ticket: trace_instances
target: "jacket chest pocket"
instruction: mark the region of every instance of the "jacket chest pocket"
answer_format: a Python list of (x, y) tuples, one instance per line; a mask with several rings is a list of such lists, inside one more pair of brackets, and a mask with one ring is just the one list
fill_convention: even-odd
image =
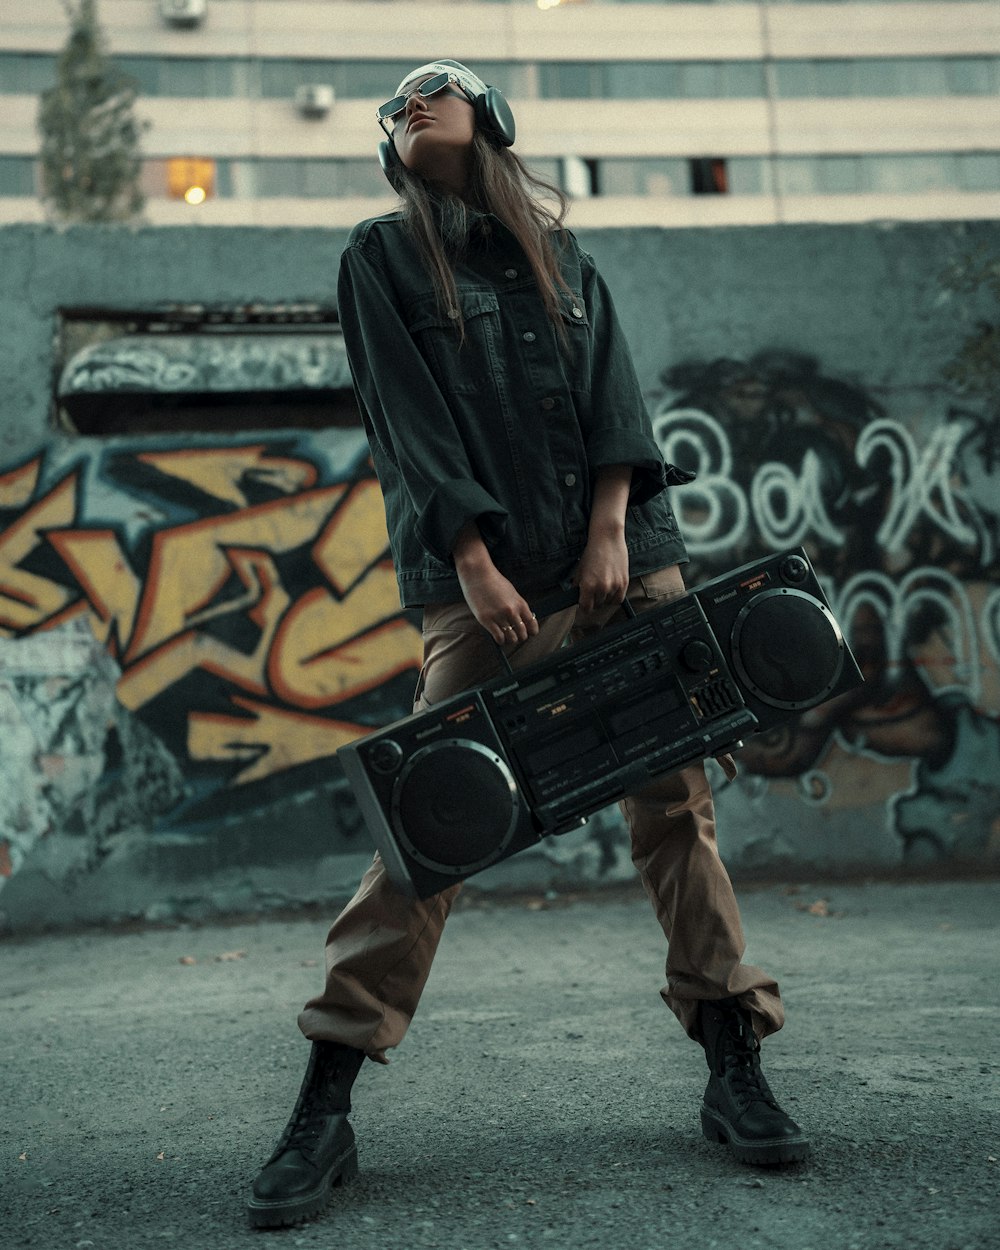
[(499, 338), (499, 303), (495, 292), (459, 289), (461, 319), (440, 309), (433, 294), (421, 298), (411, 305), (408, 316), (408, 328), (443, 393), (479, 395), (492, 390), (497, 363), (496, 355)]
[(589, 318), (582, 296), (575, 294), (569, 296), (560, 292), (559, 303), (560, 318), (567, 359), (567, 372), (572, 390), (590, 392), (592, 381), (592, 374)]

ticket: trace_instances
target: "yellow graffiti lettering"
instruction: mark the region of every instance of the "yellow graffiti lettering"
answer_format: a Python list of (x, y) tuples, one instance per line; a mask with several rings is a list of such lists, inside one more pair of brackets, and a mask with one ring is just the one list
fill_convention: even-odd
[(131, 636), (142, 589), (141, 581), (131, 569), (115, 534), (110, 531), (91, 531), (72, 530), (53, 533), (48, 537), (87, 596), (95, 635), (117, 655)]
[(420, 665), (421, 643), (419, 632), (404, 618), (399, 617), (399, 599), (391, 566), (378, 564), (345, 600), (338, 600), (320, 587), (306, 594), (290, 610), (276, 636), (269, 667), (270, 686), (281, 699), (295, 706), (312, 708), (342, 701), (375, 687), (408, 668), (416, 668)]
[(377, 481), (369, 480), (358, 484), (336, 512), (315, 545), (313, 552), (314, 559), (328, 581), (341, 595), (376, 561), (385, 556), (388, 547), (383, 498)]
[(125, 659), (130, 664), (170, 639), (221, 613), (244, 609), (245, 604), (217, 603), (217, 597), (229, 579), (233, 567), (227, 548), (251, 547), (279, 554), (314, 541), (346, 487), (339, 485), (303, 494), (292, 499), (269, 502), (228, 517), (216, 517), (182, 526), (155, 536), (147, 582), (133, 638)]
[(0, 508), (22, 508), (28, 505), (37, 487), (41, 468), (41, 458), (35, 458), (30, 463), (0, 475)]
[(317, 473), (315, 466), (304, 460), (267, 455), (264, 445), (214, 449), (142, 453), (136, 458), (165, 474), (187, 482), (213, 497), (243, 508), (249, 505), (243, 486), (248, 480), (267, 485), (288, 495), (311, 488), (316, 481)]
[(69, 526), (75, 517), (77, 476), (72, 474), (61, 482), (46, 496), (0, 533), (0, 636), (10, 637), (41, 626), (49, 618), (60, 612), (78, 597), (77, 592), (44, 577), (26, 571), (18, 566), (35, 550), (46, 543), (46, 530)]
[(237, 696), (232, 701), (251, 715), (233, 716), (195, 712), (188, 717), (188, 753), (193, 760), (231, 763), (243, 761), (247, 765), (235, 778), (235, 784), (245, 784), (295, 766), (333, 755), (339, 747), (370, 731), (364, 726), (319, 718), (266, 706)]
[(290, 600), (272, 560), (263, 552), (229, 552), (231, 566), (247, 589), (241, 601), (261, 634), (252, 652), (244, 652), (209, 634), (187, 630), (127, 668), (117, 683), (117, 694), (123, 706), (135, 712), (196, 669), (211, 672), (261, 696), (266, 693), (266, 667), (275, 632)]

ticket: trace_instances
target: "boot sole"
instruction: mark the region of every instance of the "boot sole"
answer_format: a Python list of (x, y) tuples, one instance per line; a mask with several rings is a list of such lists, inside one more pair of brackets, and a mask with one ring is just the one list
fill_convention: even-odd
[(805, 1136), (758, 1141), (750, 1141), (741, 1137), (722, 1119), (703, 1106), (700, 1115), (703, 1135), (710, 1142), (727, 1145), (736, 1159), (741, 1162), (761, 1166), (771, 1166), (802, 1161), (810, 1157), (811, 1151), (809, 1143)]
[(247, 1201), (247, 1211), (251, 1227), (278, 1227), (291, 1226), (307, 1220), (320, 1213), (330, 1201), (334, 1188), (347, 1184), (357, 1176), (359, 1171), (357, 1146), (353, 1145), (334, 1162), (314, 1190), (293, 1200), (265, 1200), (252, 1197)]

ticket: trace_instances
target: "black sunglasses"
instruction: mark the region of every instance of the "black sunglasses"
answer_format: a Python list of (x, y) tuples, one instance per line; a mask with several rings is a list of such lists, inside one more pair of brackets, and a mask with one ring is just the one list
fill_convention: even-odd
[[(425, 99), (442, 92), (452, 85), (456, 86), (470, 102), (474, 102), (475, 96), (466, 89), (454, 73), (443, 72), (428, 79), (417, 87), (415, 92)], [(410, 95), (401, 94), (381, 105), (377, 111), (377, 122), (390, 137), (392, 130), (406, 108)]]

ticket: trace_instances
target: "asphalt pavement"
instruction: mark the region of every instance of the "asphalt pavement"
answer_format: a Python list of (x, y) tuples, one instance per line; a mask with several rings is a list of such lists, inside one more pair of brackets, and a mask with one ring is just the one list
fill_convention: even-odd
[(511, 1246), (779, 1250), (990, 1250), (1000, 1246), (1000, 881), (763, 885), (740, 889), (750, 958), (780, 979), (789, 1016), (785, 1030), (763, 1043), (764, 1068), (779, 1099), (814, 1138), (812, 1161), (779, 1169), (748, 1169), (701, 1136), (697, 1110), (707, 1074), (703, 1056), (661, 1004), (664, 943), (639, 887), (601, 895), (459, 900), (412, 1030), (387, 1067), (366, 1063), (354, 1091), (361, 1174), (317, 1221), (285, 1231), (251, 1231), (243, 1199), (292, 1108), (307, 1056), (294, 1016), (322, 977), (323, 917), (7, 939), (0, 947), (0, 1246), (61, 1250), (231, 1250), (274, 1242), (282, 1247), (480, 1250)]

